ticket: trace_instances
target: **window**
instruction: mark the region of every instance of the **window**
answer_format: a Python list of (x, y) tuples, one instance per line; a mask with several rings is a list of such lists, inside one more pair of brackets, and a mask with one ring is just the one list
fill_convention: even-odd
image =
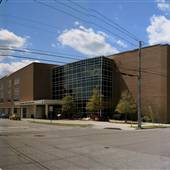
[(14, 85), (19, 85), (20, 83), (20, 78), (18, 77), (17, 76), (14, 80)]
[(3, 95), (0, 91), (0, 103), (4, 101)]
[(2, 83), (0, 85), (0, 102), (3, 102), (4, 98), (4, 87)]
[(1, 82), (0, 86), (0, 90), (3, 90), (3, 84)]
[(15, 87), (14, 89), (14, 93), (13, 97), (14, 101), (18, 101), (20, 97), (20, 91), (19, 87)]
[(12, 80), (8, 80), (8, 88), (11, 88), (12, 84)]

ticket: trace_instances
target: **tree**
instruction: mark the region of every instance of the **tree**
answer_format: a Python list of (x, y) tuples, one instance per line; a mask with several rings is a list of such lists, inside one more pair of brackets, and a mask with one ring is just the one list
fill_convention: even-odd
[(143, 121), (148, 122), (153, 122), (151, 123), (158, 122), (160, 121), (157, 121), (161, 119), (159, 113), (158, 109), (154, 109), (154, 105), (151, 103), (153, 102), (147, 101), (147, 105), (144, 107), (145, 111), (143, 115)]
[(92, 117), (94, 117), (98, 116), (99, 118), (99, 113), (102, 108), (102, 106), (100, 96), (98, 90), (94, 89), (93, 92), (93, 94), (87, 103), (86, 108), (88, 111), (92, 113)]
[(116, 111), (122, 114), (125, 114), (125, 122), (127, 122), (127, 115), (130, 114), (136, 113), (136, 105), (131, 94), (130, 93), (126, 91), (126, 92), (123, 93), (119, 102), (116, 108)]
[(63, 113), (65, 118), (72, 118), (72, 116), (75, 111), (75, 104), (73, 100), (72, 96), (65, 96), (62, 100), (62, 113)]

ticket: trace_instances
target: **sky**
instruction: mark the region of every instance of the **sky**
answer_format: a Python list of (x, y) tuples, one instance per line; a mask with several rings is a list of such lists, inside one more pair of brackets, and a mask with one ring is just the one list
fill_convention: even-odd
[[(32, 62), (45, 62), (59, 64), (63, 64), (86, 58), (100, 56), (105, 56), (133, 49), (138, 48), (138, 40), (143, 41), (145, 46), (161, 43), (161, 44), (170, 43), (170, 0), (2, 0), (0, 7), (0, 77), (13, 72), (27, 65)], [(29, 52), (35, 50), (41, 50), (42, 53), (54, 54), (56, 56), (47, 56), (40, 54), (30, 54)], [(13, 50), (24, 49), (26, 52), (18, 52)], [(26, 58), (18, 58), (17, 56)], [(42, 61), (43, 59), (49, 61)], [(15, 55), (15, 57), (9, 55)]]

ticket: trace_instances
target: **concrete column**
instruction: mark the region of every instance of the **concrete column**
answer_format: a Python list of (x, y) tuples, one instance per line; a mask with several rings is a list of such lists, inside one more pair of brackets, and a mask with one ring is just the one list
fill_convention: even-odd
[(33, 110), (34, 118), (37, 118), (36, 111), (36, 105), (33, 105)]
[(11, 113), (14, 114), (14, 107), (11, 108)]
[(20, 107), (20, 117), (23, 118), (23, 109), (24, 108)]
[(45, 115), (47, 119), (48, 117), (48, 104), (45, 104)]

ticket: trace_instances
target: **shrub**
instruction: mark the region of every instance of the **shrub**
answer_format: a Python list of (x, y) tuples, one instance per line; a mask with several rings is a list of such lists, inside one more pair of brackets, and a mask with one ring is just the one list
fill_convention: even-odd
[(148, 115), (144, 115), (143, 118), (143, 122), (152, 122), (152, 118)]
[(20, 116), (16, 114), (12, 114), (9, 118), (11, 119), (9, 120), (21, 120), (21, 117)]

